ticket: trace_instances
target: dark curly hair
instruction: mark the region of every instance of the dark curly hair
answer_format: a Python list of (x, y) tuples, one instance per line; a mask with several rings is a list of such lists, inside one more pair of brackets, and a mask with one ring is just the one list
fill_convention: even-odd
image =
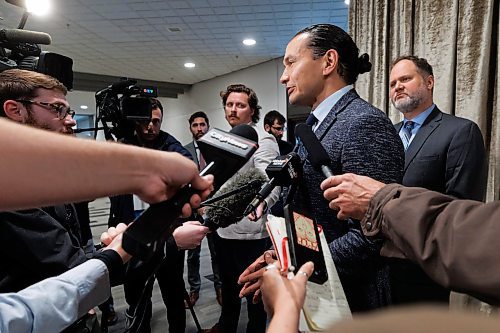
[(206, 123), (208, 127), (209, 125), (209, 121), (208, 117), (205, 112), (201, 111), (197, 111), (190, 116), (188, 120), (190, 126), (193, 123), (196, 118), (204, 118), (204, 119)]

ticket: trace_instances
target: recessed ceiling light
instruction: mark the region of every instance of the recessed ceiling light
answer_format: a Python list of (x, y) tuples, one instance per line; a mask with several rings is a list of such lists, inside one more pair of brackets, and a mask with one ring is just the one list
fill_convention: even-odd
[(344, 2), (347, 6), (348, 5), (350, 4), (350, 0), (344, 0)]
[(81, 105), (80, 108), (84, 110), (88, 109), (88, 106), (86, 105)]
[(184, 65), (184, 67), (189, 68), (194, 68), (196, 66), (195, 63), (190, 62), (186, 62)]
[(243, 44), (248, 46), (252, 46), (256, 44), (256, 41), (253, 39), (245, 39), (244, 41), (243, 39)]

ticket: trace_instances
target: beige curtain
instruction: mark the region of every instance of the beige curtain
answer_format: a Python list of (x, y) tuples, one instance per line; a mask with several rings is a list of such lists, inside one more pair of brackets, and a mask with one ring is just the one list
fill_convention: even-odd
[(369, 53), (373, 67), (371, 72), (361, 75), (355, 87), (362, 97), (386, 112), (394, 122), (401, 120), (400, 114), (390, 104), (388, 97), (389, 68), (392, 60), (401, 55), (412, 54), (426, 58), (433, 67), (436, 80), (436, 86), (434, 92), (434, 102), (445, 112), (470, 119), (478, 124), (484, 136), (488, 156), (489, 174), (487, 188), (487, 201), (500, 199), (500, 122), (499, 113), (500, 105), (498, 88), (500, 81), (498, 74), (500, 65), (499, 50), (499, 0), (437, 0), (433, 1), (399, 0), (351, 0), (349, 16), (349, 32), (359, 47), (361, 53)]

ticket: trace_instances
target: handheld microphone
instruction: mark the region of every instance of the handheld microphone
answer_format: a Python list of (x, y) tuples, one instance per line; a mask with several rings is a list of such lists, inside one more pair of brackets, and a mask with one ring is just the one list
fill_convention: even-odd
[[(198, 146), (208, 165), (212, 162), (218, 167), (209, 171), (214, 177), (214, 193), (233, 175), (248, 161), (251, 155), (258, 147), (258, 134), (250, 125), (242, 124), (231, 129), (230, 133), (237, 135), (236, 137), (225, 135), (228, 133), (215, 128), (210, 130), (197, 141)], [(218, 148), (222, 145), (224, 149)]]
[[(151, 205), (139, 216), (134, 221), (123, 234), (122, 246), (127, 253), (140, 258), (146, 258), (162, 246), (164, 241), (171, 233), (169, 226), (180, 216), (183, 205), (188, 202), (194, 191), (190, 186), (185, 186), (178, 191), (171, 199)], [(219, 183), (224, 183), (228, 179), (238, 170), (243, 166), (258, 148), (257, 143), (251, 140), (231, 132), (226, 132), (216, 129), (208, 131), (205, 137), (212, 132), (215, 139), (204, 143), (205, 148), (210, 146), (210, 150), (215, 156), (221, 157), (210, 162), (202, 172), (205, 173), (211, 173), (220, 177)], [(233, 128), (234, 131), (240, 134), (245, 133), (250, 136), (257, 137), (255, 130), (248, 125), (240, 125)], [(240, 126), (251, 128), (236, 128)], [(221, 158), (225, 155), (225, 159)]]
[(13, 43), (30, 43), (47, 45), (51, 45), (51, 36), (46, 33), (27, 30), (19, 29), (0, 29), (0, 42)]
[[(204, 216), (204, 225), (208, 227), (213, 231), (219, 228), (224, 228), (236, 223), (241, 220), (244, 216), (248, 215), (245, 210), (248, 204), (254, 197), (267, 179), (263, 172), (255, 168), (251, 168), (234, 176), (218, 193), (217, 197), (212, 198), (201, 204), (201, 206), (207, 206)], [(218, 203), (215, 205), (211, 204), (209, 205), (205, 202), (213, 202), (214, 200)], [(232, 192), (232, 195), (226, 197), (225, 194)], [(218, 200), (219, 197), (223, 199)]]
[(245, 216), (254, 211), (263, 202), (265, 198), (269, 196), (273, 189), (277, 186), (288, 186), (295, 182), (297, 182), (302, 173), (301, 162), (301, 158), (295, 153), (293, 152), (286, 155), (279, 156), (272, 161), (266, 168), (266, 173), (270, 180), (265, 183), (244, 211)]
[(326, 151), (319, 140), (316, 136), (312, 130), (312, 128), (304, 123), (296, 125), (295, 134), (301, 141), (308, 153), (308, 158), (312, 166), (323, 173), (327, 178), (333, 176), (333, 173), (328, 165), (329, 165), (331, 161)]

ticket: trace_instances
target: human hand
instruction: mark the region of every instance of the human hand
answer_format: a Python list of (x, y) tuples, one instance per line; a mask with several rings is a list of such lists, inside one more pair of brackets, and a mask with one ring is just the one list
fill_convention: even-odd
[(175, 229), (172, 235), (174, 238), (178, 248), (183, 250), (188, 249), (193, 249), (200, 245), (203, 239), (210, 230), (208, 227), (203, 226), (200, 222), (196, 221), (187, 221), (181, 226)]
[(249, 220), (254, 221), (256, 221), (261, 218), (265, 210), (266, 208), (267, 210), (267, 204), (264, 200), (263, 202), (259, 204), (255, 211), (252, 212), (247, 216)]
[(195, 163), (179, 154), (159, 151), (149, 149), (141, 151), (142, 168), (138, 170), (139, 177), (131, 180), (136, 182), (134, 193), (138, 195), (141, 199), (149, 203), (154, 203), (166, 200), (172, 197), (180, 188), (189, 184), (197, 193), (191, 196), (189, 204), (184, 205), (182, 211), (182, 216), (186, 217), (191, 214), (191, 207), (198, 207), (200, 202), (206, 198), (213, 189), (213, 176), (209, 175), (203, 177), (199, 176), (198, 169)]
[(350, 217), (360, 220), (364, 217), (372, 198), (385, 184), (368, 177), (356, 175), (351, 173), (334, 176), (328, 178), (321, 183), (320, 187), (324, 192), (324, 197), (329, 201), (329, 207), (334, 210), (338, 210), (337, 218), (344, 220)]
[(285, 277), (280, 274), (279, 268), (270, 266), (265, 272), (262, 278), (261, 290), (265, 309), (270, 316), (273, 316), (276, 311), (282, 311), (293, 316), (298, 316), (299, 312), (302, 308), (304, 303), (306, 291), (306, 284), (314, 269), (314, 266), (312, 262), (307, 262), (298, 270), (296, 275), (291, 279)]
[(122, 247), (122, 238), (123, 232), (127, 229), (127, 225), (123, 223), (119, 223), (116, 227), (110, 227), (106, 232), (102, 233), (100, 239), (102, 243), (107, 246), (102, 250), (113, 250), (119, 254), (122, 259), (123, 263), (126, 263), (131, 257)]
[(280, 268), (279, 262), (277, 260), (276, 254), (274, 250), (267, 250), (242, 272), (238, 279), (238, 284), (244, 284), (239, 294), (239, 297), (245, 297), (253, 294), (253, 303), (257, 303), (260, 298), (260, 293), (261, 277), (263, 276), (265, 267), (270, 264), (274, 264), (276, 267)]

